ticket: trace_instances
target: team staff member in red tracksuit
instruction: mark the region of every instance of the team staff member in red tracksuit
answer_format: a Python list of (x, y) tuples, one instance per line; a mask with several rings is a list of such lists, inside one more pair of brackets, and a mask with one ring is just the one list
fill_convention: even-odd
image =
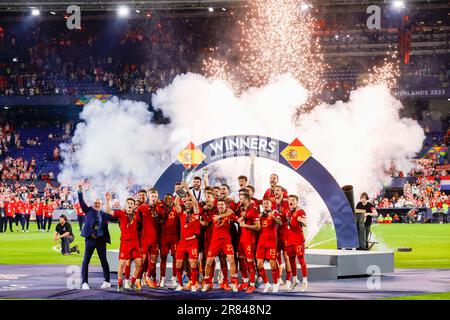
[(50, 232), (51, 224), (52, 224), (53, 212), (55, 210), (52, 202), (49, 198), (44, 206), (44, 211), (43, 209), (44, 215), (44, 219), (43, 230), (45, 231), (47, 225), (47, 232)]
[(40, 198), (37, 198), (35, 203), (34, 204), (34, 209), (36, 217), (37, 226), (38, 228), (38, 232), (44, 232), (43, 223), (44, 205), (41, 200)]
[(29, 228), (29, 224), (31, 215), (32, 205), (29, 201), (28, 197), (22, 204), (22, 212), (24, 215), (24, 220), (25, 232), (28, 232)]
[[(5, 204), (5, 208), (6, 218), (5, 224), (6, 226), (6, 223), (9, 223), (10, 232), (13, 232), (13, 224), (15, 212), (16, 203), (14, 198), (12, 196), (11, 200), (6, 202)], [(6, 227), (5, 227), (5, 231), (6, 231)]]
[(15, 217), (16, 231), (19, 232), (19, 227), (18, 229), (19, 221), (22, 229), (22, 232), (25, 232), (24, 225), (23, 203), (24, 202), (17, 197), (16, 197), (15, 213)]
[(80, 203), (78, 202), (76, 203), (75, 203), (74, 207), (76, 211), (77, 215), (77, 220), (79, 225), (80, 233), (82, 230), (83, 226), (85, 222), (85, 214), (81, 208)]
[(0, 233), (2, 233), (6, 231), (6, 217), (5, 206), (5, 202), (0, 200)]

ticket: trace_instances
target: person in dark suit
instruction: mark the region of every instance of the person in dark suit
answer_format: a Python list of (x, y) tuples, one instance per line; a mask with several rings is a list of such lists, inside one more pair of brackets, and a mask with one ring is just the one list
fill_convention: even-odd
[(103, 271), (104, 281), (101, 288), (111, 288), (110, 279), (110, 271), (106, 255), (106, 245), (111, 243), (108, 227), (108, 221), (113, 220), (108, 213), (102, 211), (102, 201), (96, 198), (92, 207), (87, 206), (83, 198), (83, 191), (81, 183), (79, 186), (78, 195), (80, 205), (86, 216), (84, 225), (82, 231), (81, 236), (85, 238), (85, 251), (82, 266), (82, 290), (89, 290), (88, 279), (88, 274), (89, 264), (94, 250), (96, 250), (100, 260)]

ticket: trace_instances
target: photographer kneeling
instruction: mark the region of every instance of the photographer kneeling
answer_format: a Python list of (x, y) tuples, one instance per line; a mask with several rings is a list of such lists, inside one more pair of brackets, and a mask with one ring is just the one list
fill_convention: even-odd
[(54, 237), (55, 241), (61, 240), (61, 253), (64, 255), (68, 255), (73, 252), (81, 253), (77, 245), (71, 248), (70, 249), (70, 244), (74, 241), (74, 237), (71, 226), (69, 222), (67, 222), (67, 218), (64, 214), (60, 216), (58, 225), (56, 227)]

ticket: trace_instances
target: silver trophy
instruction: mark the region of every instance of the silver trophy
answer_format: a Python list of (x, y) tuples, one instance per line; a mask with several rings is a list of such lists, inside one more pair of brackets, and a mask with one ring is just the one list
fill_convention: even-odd
[[(190, 185), (195, 175), (196, 170), (195, 169), (194, 167), (190, 166), (183, 171), (182, 176), (182, 182), (184, 182), (188, 185)], [(185, 190), (182, 188), (175, 192), (181, 197), (179, 198), (183, 198), (186, 196), (187, 190)]]

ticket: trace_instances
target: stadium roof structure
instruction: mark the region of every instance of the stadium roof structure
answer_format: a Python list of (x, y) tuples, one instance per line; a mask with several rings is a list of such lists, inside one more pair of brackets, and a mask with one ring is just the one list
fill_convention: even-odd
[[(2, 0), (0, 3), (0, 12), (5, 12), (29, 11), (32, 7), (43, 10), (62, 11), (66, 11), (67, 7), (74, 4), (79, 5), (83, 10), (90, 11), (108, 11), (113, 10), (122, 5), (128, 6), (133, 9), (140, 10), (194, 10), (212, 8), (232, 8), (243, 7), (251, 0), (139, 0), (77, 0), (73, 1), (69, 0)], [(369, 5), (376, 4), (384, 6), (394, 2), (394, 0), (307, 0), (307, 2), (317, 7), (323, 8), (327, 10), (348, 10), (349, 8), (358, 9), (366, 8)], [(449, 1), (443, 0), (407, 0), (404, 5), (411, 5), (417, 8), (427, 8), (431, 9), (442, 8), (448, 8)]]

